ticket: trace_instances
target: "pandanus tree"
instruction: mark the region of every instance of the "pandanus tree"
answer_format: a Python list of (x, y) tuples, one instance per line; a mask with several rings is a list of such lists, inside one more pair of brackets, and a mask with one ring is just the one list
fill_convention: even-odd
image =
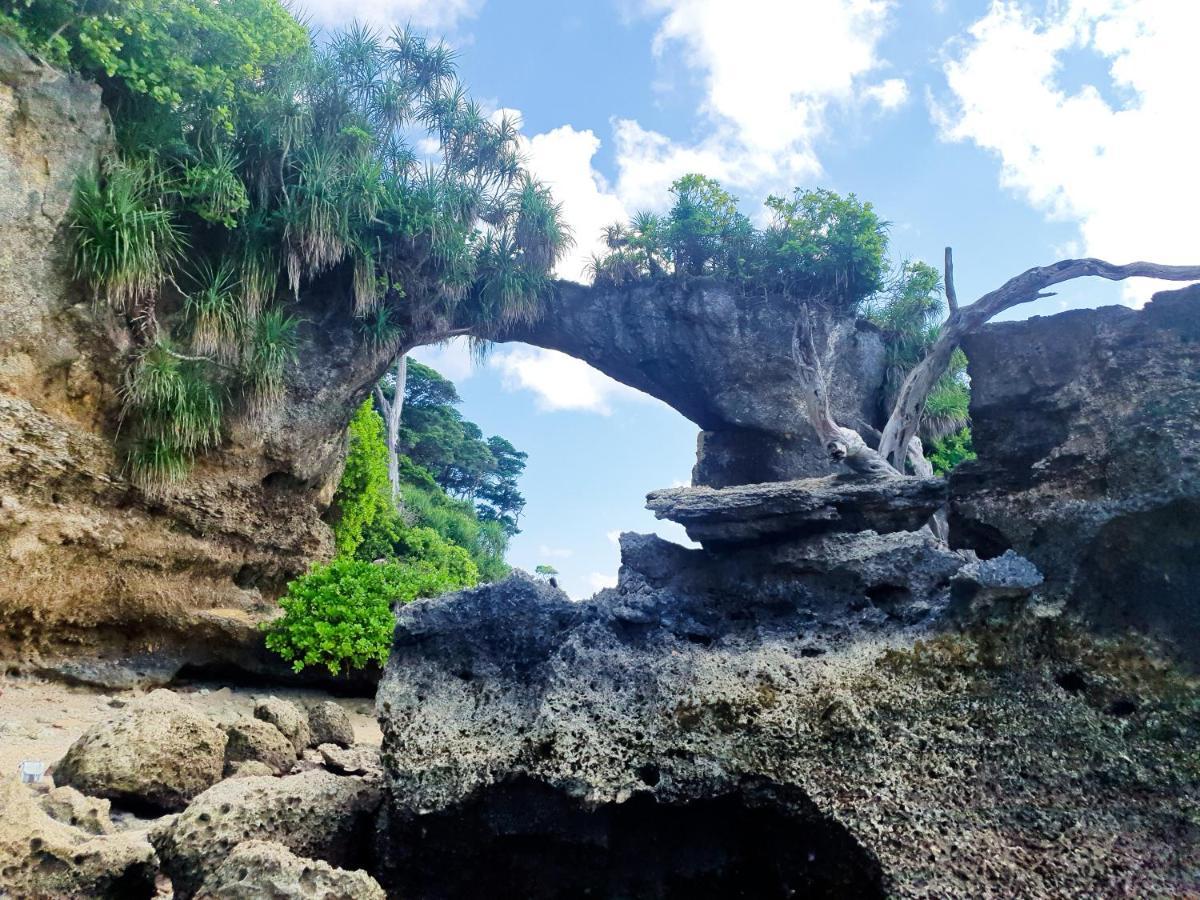
[[(105, 84), (122, 149), (81, 183), (73, 216), (76, 275), (133, 335), (123, 426), (135, 479), (151, 488), (184, 477), (195, 454), (219, 441), (221, 412), (264, 416), (286, 392), (286, 370), (297, 358), (308, 290), (319, 280), (347, 285), (320, 289), (321, 296), (352, 298), (346, 313), (357, 321), (361, 352), (390, 367), (402, 383), (405, 350), (462, 333), (481, 340), (506, 324), (536, 316), (553, 267), (571, 241), (558, 204), (521, 165), (518, 123), (506, 115), (488, 115), (460, 84), (452, 51), (405, 28), (386, 35), (353, 24), (320, 46), (275, 0), (205, 6), (211, 30), (194, 32), (170, 24), (195, 4), (164, 0), (157, 19), (147, 4), (102, 0), (64, 25), (53, 0), (32, 0), (17, 12), (32, 41), (66, 47), (64, 63)], [(145, 87), (176, 65), (215, 74), (167, 93)], [(120, 34), (98, 58), (94, 51), (94, 31), (110, 27)], [(245, 45), (227, 46), (226, 32), (246, 36)], [(400, 402), (387, 416), (394, 439)]]

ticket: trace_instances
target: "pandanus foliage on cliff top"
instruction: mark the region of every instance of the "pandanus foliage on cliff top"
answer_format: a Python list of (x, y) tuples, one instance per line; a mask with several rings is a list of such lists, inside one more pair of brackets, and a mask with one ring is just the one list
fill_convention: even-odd
[[(521, 166), (518, 125), (510, 116), (487, 114), (458, 81), (453, 52), (406, 29), (385, 35), (354, 24), (319, 46), (278, 0), (218, 0), (200, 5), (186, 0), (98, 0), (83, 7), (61, 0), (29, 0), (0, 15), (0, 30), (13, 34), (40, 57), (99, 81), (116, 127), (120, 151), (80, 182), (73, 218), (76, 274), (98, 303), (129, 323), (136, 338), (131, 380), (146, 368), (136, 361), (149, 353), (185, 357), (233, 403), (260, 415), (281, 395), (303, 315), (289, 309), (316, 278), (343, 279), (353, 300), (345, 313), (361, 318), (361, 353), (390, 356), (402, 345), (468, 329), (481, 333), (536, 314), (550, 270), (571, 240), (557, 203)], [(170, 411), (140, 406), (130, 390), (123, 433), (133, 443), (174, 432), (170, 423), (147, 421)], [(150, 481), (177, 479), (188, 466), (172, 465)], [(171, 449), (185, 461), (199, 448), (180, 444)]]

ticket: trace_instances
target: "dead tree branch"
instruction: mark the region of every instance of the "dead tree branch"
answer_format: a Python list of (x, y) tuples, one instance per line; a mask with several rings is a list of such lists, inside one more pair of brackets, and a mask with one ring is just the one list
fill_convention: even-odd
[[(1098, 259), (1066, 259), (1047, 266), (1033, 268), (1015, 277), (969, 306), (957, 307), (957, 296), (951, 303), (951, 313), (936, 342), (904, 380), (880, 442), (879, 453), (894, 469), (902, 470), (904, 465), (901, 448), (908, 449), (917, 432), (929, 393), (946, 370), (952, 355), (964, 336), (977, 330), (999, 313), (1019, 305), (1052, 295), (1045, 292), (1048, 287), (1085, 276), (1094, 276), (1116, 281), (1134, 277), (1179, 281), (1200, 280), (1200, 266), (1169, 266), (1146, 262), (1117, 265)], [(952, 254), (948, 247), (946, 254), (946, 281), (948, 298), (953, 290)]]

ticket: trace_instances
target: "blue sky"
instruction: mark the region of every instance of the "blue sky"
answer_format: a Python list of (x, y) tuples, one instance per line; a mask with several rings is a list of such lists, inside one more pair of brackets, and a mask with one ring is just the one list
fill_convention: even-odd
[[(1198, 0), (473, 0), (307, 0), (313, 22), (333, 27), (352, 14), (381, 25), (406, 22), (445, 37), (460, 50), (460, 71), (475, 96), (491, 108), (520, 111), (530, 166), (564, 203), (581, 245), (559, 274), (576, 279), (602, 225), (640, 208), (663, 207), (671, 179), (692, 170), (720, 177), (754, 216), (767, 193), (820, 186), (868, 199), (891, 224), (892, 255), (940, 264), (943, 246), (954, 245), (959, 296), (966, 302), (1028, 267), (1072, 255), (1194, 264), (1200, 248), (1192, 213), (1200, 201), (1194, 160), (1200, 128), (1185, 121), (1195, 106), (1195, 48), (1200, 35)], [(467, 416), (530, 454), (522, 486), (529, 504), (509, 560), (526, 569), (549, 562), (570, 594), (579, 598), (616, 579), (618, 531), (651, 529), (680, 540), (642, 508), (645, 492), (688, 480), (697, 428), (664, 405), (615, 384), (580, 363), (528, 347), (502, 347), (481, 367), (472, 367), (464, 348), (451, 345), (414, 354), (457, 381)], [(1019, 317), (1082, 306), (1145, 302), (1154, 285), (1088, 281), (1071, 285), (1057, 297), (1014, 312)]]

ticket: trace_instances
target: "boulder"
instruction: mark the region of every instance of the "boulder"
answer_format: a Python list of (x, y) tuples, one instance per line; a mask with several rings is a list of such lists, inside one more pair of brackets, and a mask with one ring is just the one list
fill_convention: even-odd
[(271, 776), (277, 774), (275, 769), (263, 762), (256, 760), (247, 760), (226, 765), (226, 778), (243, 778), (248, 777)]
[(178, 811), (222, 777), (227, 737), (212, 720), (188, 706), (169, 690), (156, 690), (88, 729), (69, 749), (53, 770), (56, 783), (71, 786), (86, 794), (107, 798), (134, 809), (162, 812)]
[(827, 533), (873, 531), (880, 533), (916, 530), (923, 527), (948, 498), (947, 482), (939, 478), (829, 476), (818, 478), (720, 488), (688, 487), (652, 491), (647, 497), (647, 506), (658, 518), (672, 520), (684, 526), (690, 538), (706, 546), (746, 544), (783, 538), (801, 538)]
[(385, 900), (385, 895), (377, 882), (364, 872), (336, 868), (322, 861), (299, 857), (279, 843), (253, 840), (240, 844), (208, 875), (195, 895), (196, 900), (261, 900), (265, 898), (292, 898), (313, 897), (322, 900)]
[(1145, 308), (1107, 307), (989, 325), (964, 341), (972, 383), (971, 415), (977, 459), (958, 467), (951, 477), (951, 536), (956, 545), (975, 548), (985, 558), (1011, 549), (1031, 560), (1046, 577), (1040, 593), (1099, 628), (1118, 634), (1132, 627), (1169, 643), (1194, 664), (1200, 664), (1200, 500), (1200, 313), (1200, 285), (1157, 294)]
[(361, 868), (369, 851), (373, 817), (381, 799), (380, 781), (338, 776), (325, 770), (281, 777), (250, 777), (225, 780), (197, 797), (168, 830), (154, 836), (164, 872), (172, 879), (177, 899), (189, 899), (236, 846), (247, 840), (274, 841), (300, 856), (323, 860), (338, 867)]
[(317, 748), (321, 755), (325, 767), (338, 774), (351, 775), (377, 776), (382, 773), (379, 749), (360, 744), (350, 748), (343, 748), (335, 744), (322, 744)]
[(302, 709), (293, 702), (270, 697), (257, 703), (254, 710), (254, 717), (274, 726), (290, 741), (297, 755), (311, 745), (311, 734), (308, 723), (308, 717)]
[(256, 761), (267, 766), (270, 774), (282, 775), (288, 773), (296, 762), (297, 756), (293, 744), (271, 723), (258, 719), (243, 716), (225, 729), (228, 739), (225, 753), (226, 771), (231, 774), (243, 762)]
[[(157, 861), (153, 847), (140, 834), (102, 834), (76, 827), (62, 820), (66, 807), (79, 805), (79, 799), (59, 793), (50, 805), (57, 816), (51, 816), (29, 788), (10, 778), (2, 778), (0, 782), (0, 896), (36, 900), (61, 900), (65, 898), (111, 898), (115, 900), (135, 900), (154, 897)], [(97, 821), (84, 815), (84, 824), (91, 828), (97, 827)]]
[(60, 786), (51, 789), (39, 798), (39, 803), (45, 813), (57, 821), (91, 834), (101, 835), (114, 833), (115, 829), (110, 817), (111, 804), (109, 800), (85, 796), (72, 787)]
[(1024, 611), (1030, 596), (1043, 582), (1043, 576), (1030, 561), (1009, 550), (999, 557), (970, 563), (959, 570), (951, 581), (951, 598), (950, 615), (965, 623), (972, 624), (998, 617), (1003, 620), (1011, 620)]
[(308, 720), (311, 736), (311, 746), (318, 746), (322, 744), (335, 744), (342, 747), (351, 747), (355, 742), (355, 735), (353, 725), (347, 712), (341, 705), (333, 701), (324, 701), (315, 705), (308, 710)]

